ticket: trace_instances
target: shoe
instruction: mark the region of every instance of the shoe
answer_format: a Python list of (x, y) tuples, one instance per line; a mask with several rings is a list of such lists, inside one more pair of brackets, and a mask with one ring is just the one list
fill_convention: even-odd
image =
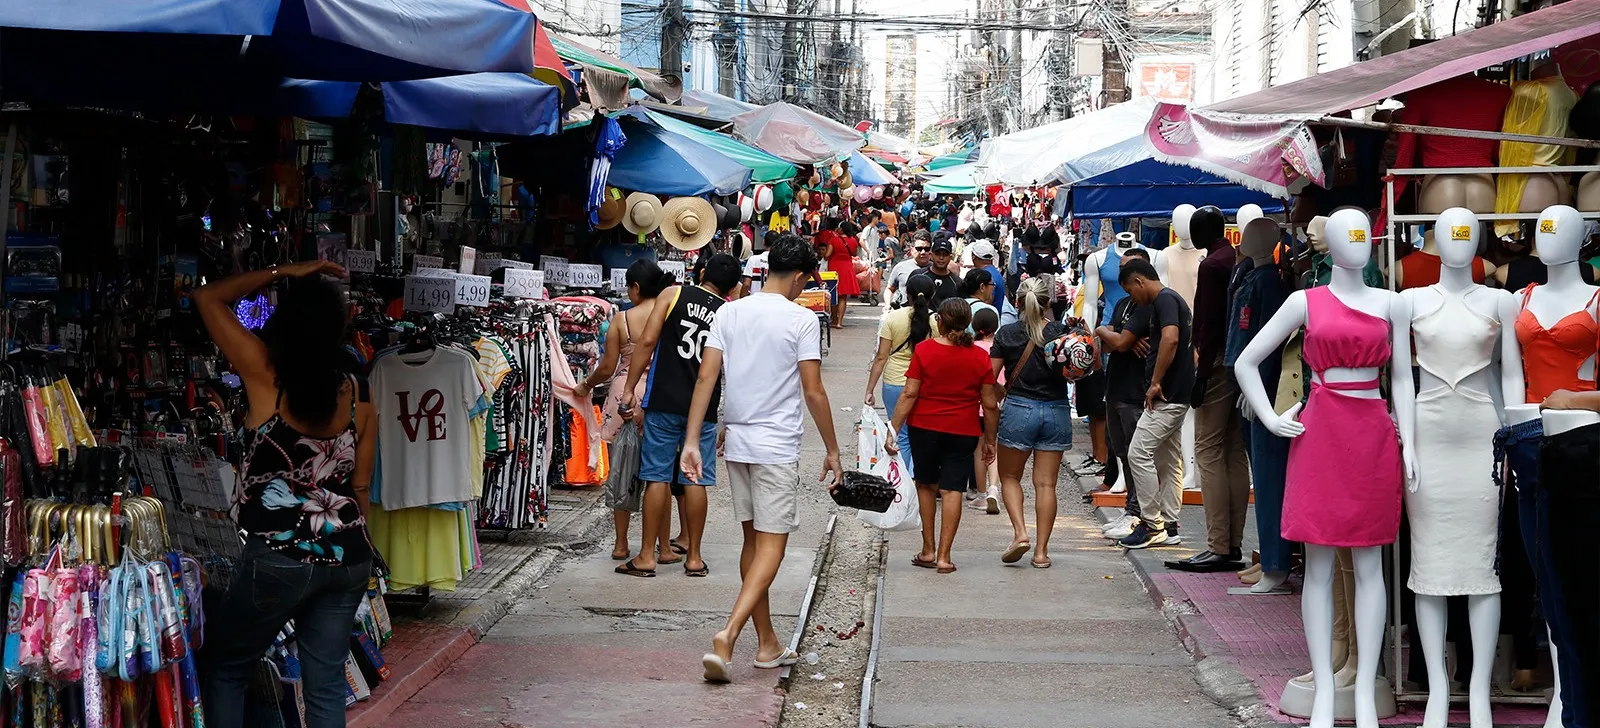
[(1148, 524), (1141, 521), (1139, 525), (1134, 528), (1130, 535), (1121, 540), (1119, 544), (1128, 549), (1139, 549), (1166, 544), (1168, 539), (1166, 531), (1153, 529)]
[(1119, 524), (1118, 527), (1103, 534), (1107, 538), (1116, 541), (1120, 541), (1126, 538), (1133, 533), (1139, 522), (1136, 518), (1134, 521)]
[(1090, 477), (1103, 478), (1106, 470), (1106, 464), (1090, 461), (1090, 463), (1081, 469), (1075, 469), (1074, 472), (1081, 477)]
[(1171, 523), (1166, 525), (1166, 533), (1167, 537), (1165, 543), (1168, 545), (1176, 545), (1180, 544), (1184, 541), (1179, 533), (1179, 526), (1175, 523)]
[(985, 499), (986, 505), (986, 513), (991, 515), (999, 513), (999, 489), (995, 486), (990, 486), (987, 490)]
[(1139, 521), (1139, 517), (1131, 515), (1123, 514), (1125, 515), (1114, 518), (1102, 527), (1102, 531), (1107, 533), (1124, 527), (1131, 529), (1133, 525)]
[(1206, 550), (1187, 559), (1166, 562), (1166, 567), (1180, 571), (1199, 573), (1208, 573), (1237, 570), (1239, 563), (1236, 559)]

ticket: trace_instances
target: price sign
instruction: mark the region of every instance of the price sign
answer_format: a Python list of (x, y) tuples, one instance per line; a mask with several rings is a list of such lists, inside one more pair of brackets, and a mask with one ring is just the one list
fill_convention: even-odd
[(413, 275), (405, 277), (403, 295), (404, 310), (431, 313), (449, 313), (453, 311), (456, 298), (455, 290), (456, 286), (455, 281), (446, 276), (422, 276)]
[(569, 280), (568, 285), (581, 288), (600, 288), (604, 276), (602, 266), (590, 264), (569, 264), (567, 267)]
[(317, 235), (316, 239), (318, 254), (318, 259), (331, 262), (342, 267), (347, 266), (347, 259), (348, 247), (345, 234), (336, 233), (324, 233)]
[(627, 289), (626, 278), (627, 270), (622, 268), (613, 268), (610, 272), (610, 286), (615, 291), (620, 292)]
[(546, 265), (541, 266), (547, 282), (555, 285), (570, 286), (571, 282), (569, 266), (566, 262), (552, 262)]
[(413, 256), (413, 270), (436, 269), (443, 269), (444, 262), (442, 257), (417, 254)]
[(500, 253), (478, 253), (475, 268), (473, 272), (478, 275), (490, 275), (501, 267), (505, 267), (505, 263)]
[(368, 250), (348, 250), (346, 258), (347, 262), (346, 267), (348, 272), (374, 273), (376, 268), (376, 252)]
[(463, 245), (460, 248), (460, 255), (458, 271), (464, 274), (473, 274), (476, 269), (477, 252), (475, 248)]
[(477, 307), (486, 307), (489, 302), (491, 281), (489, 277), (470, 274), (457, 273), (453, 276), (455, 283), (455, 304)]
[(678, 284), (686, 284), (685, 267), (683, 262), (679, 261), (658, 261), (658, 267), (664, 272), (673, 275)]
[(545, 271), (512, 267), (508, 267), (505, 272), (504, 296), (519, 298), (545, 298), (544, 281)]
[(533, 270), (534, 266), (531, 264), (523, 261), (515, 260), (501, 260), (499, 263), (499, 267), (515, 268), (526, 270)]
[(549, 270), (552, 264), (566, 265), (568, 262), (566, 258), (554, 256), (545, 256), (541, 255), (539, 259), (539, 268), (542, 270)]

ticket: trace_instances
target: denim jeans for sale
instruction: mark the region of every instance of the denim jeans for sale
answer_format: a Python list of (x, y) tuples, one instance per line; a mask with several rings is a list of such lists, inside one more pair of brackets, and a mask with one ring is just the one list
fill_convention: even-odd
[(1244, 425), (1254, 491), (1256, 516), (1262, 569), (1271, 572), (1286, 572), (1291, 568), (1293, 546), (1280, 535), (1285, 486), (1289, 441), (1274, 434), (1257, 420), (1247, 420)]
[(234, 572), (233, 580), (217, 614), (207, 621), (208, 630), (201, 656), (202, 691), (208, 726), (238, 727), (244, 724), (246, 691), (259, 663), (284, 625), (293, 619), (295, 644), (302, 671), (302, 690), (305, 706), (305, 728), (343, 728), (345, 724), (345, 664), (358, 605), (367, 588), (372, 569), (372, 562), (337, 566), (309, 564), (273, 552), (261, 541), (251, 538)]
[[(883, 405), (887, 413), (886, 419), (892, 419), (896, 407), (904, 388), (904, 385), (894, 385), (884, 382), (881, 384)], [(897, 434), (896, 439), (900, 456), (907, 470), (907, 475), (915, 473), (910, 445), (909, 426), (903, 426)]]
[[(1579, 665), (1574, 622), (1567, 609), (1568, 595), (1564, 592), (1562, 580), (1554, 567), (1552, 536), (1557, 529), (1550, 526), (1551, 499), (1541, 480), (1540, 453), (1543, 436), (1542, 422), (1538, 419), (1501, 428), (1494, 438), (1496, 481), (1515, 488), (1524, 547), (1532, 567), (1542, 614), (1548, 627), (1550, 640), (1556, 649), (1562, 687), (1563, 725), (1569, 728), (1591, 728)], [(1502, 482), (1503, 470), (1510, 478)], [(1585, 608), (1592, 608), (1592, 601)]]
[(1559, 659), (1563, 667), (1563, 679), (1572, 672), (1578, 673), (1573, 683), (1563, 683), (1563, 700), (1573, 693), (1582, 694), (1584, 703), (1570, 725), (1593, 727), (1600, 723), (1595, 701), (1600, 700), (1600, 618), (1596, 617), (1596, 605), (1600, 605), (1600, 550), (1595, 549), (1592, 532), (1579, 524), (1600, 509), (1600, 423), (1545, 436), (1539, 453), (1540, 487), (1548, 496), (1548, 514), (1561, 516), (1560, 521), (1553, 521), (1543, 530), (1548, 540), (1550, 566), (1561, 588), (1575, 650), (1562, 645)]

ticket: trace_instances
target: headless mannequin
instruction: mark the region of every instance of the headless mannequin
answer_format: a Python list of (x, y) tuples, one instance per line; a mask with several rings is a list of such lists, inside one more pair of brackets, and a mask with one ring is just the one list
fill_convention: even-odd
[[(1544, 434), (1550, 434), (1552, 425), (1558, 426), (1571, 425), (1570, 411), (1549, 410), (1542, 413), (1539, 403), (1513, 404), (1506, 407), (1506, 426), (1515, 425), (1543, 418)], [(1563, 728), (1562, 714), (1564, 707), (1561, 697), (1560, 671), (1558, 667), (1559, 656), (1553, 638), (1549, 645), (1554, 683), (1544, 728)], [(1597, 413), (1586, 413), (1592, 415)]]
[[(1173, 214), (1173, 227), (1178, 239), (1177, 244), (1164, 250), (1161, 257), (1164, 264), (1163, 277), (1169, 287), (1176, 291), (1192, 309), (1199, 265), (1206, 255), (1206, 249), (1195, 247), (1191, 227), (1191, 219), (1197, 207), (1186, 203), (1175, 208)], [(1182, 488), (1186, 490), (1198, 489), (1197, 475), (1198, 471), (1195, 462), (1195, 424), (1194, 413), (1192, 408), (1186, 416), (1180, 432), (1184, 473)]]
[(1462, 174), (1458, 175), (1437, 175), (1424, 177), (1419, 189), (1419, 212), (1426, 214), (1436, 214), (1452, 207), (1462, 207), (1474, 212), (1493, 213), (1496, 189), (1493, 177), (1488, 174)]
[[(1274, 253), (1280, 240), (1278, 224), (1260, 217), (1246, 224), (1241, 231), (1240, 254), (1251, 259), (1256, 269), (1275, 266)], [(1251, 594), (1269, 594), (1280, 588), (1288, 577), (1287, 570), (1260, 571), (1260, 577), (1250, 588)], [(1269, 539), (1281, 541), (1281, 535), (1277, 532), (1281, 514), (1275, 514), (1270, 518), (1263, 518), (1260, 511), (1264, 504), (1257, 503), (1258, 540), (1263, 544), (1267, 544)], [(1260, 483), (1267, 474), (1260, 471), (1258, 463), (1265, 462), (1253, 453), (1251, 460), (1251, 472), (1255, 482)], [(1285, 476), (1281, 469), (1271, 476), (1281, 485)], [(1247, 404), (1243, 407), (1245, 418), (1254, 420)], [(1280, 492), (1276, 505), (1281, 512), (1281, 493)], [(1269, 523), (1274, 532), (1267, 532)], [(1281, 447), (1287, 448), (1287, 444), (1280, 442)]]
[[(1535, 133), (1566, 137), (1568, 116), (1577, 99), (1561, 77), (1559, 64), (1551, 62), (1535, 68), (1530, 74), (1530, 80), (1513, 83), (1512, 99), (1506, 110), (1507, 131), (1518, 131), (1522, 128), (1514, 122), (1513, 115), (1534, 119), (1547, 116), (1559, 119), (1558, 129), (1545, 129)], [(1502, 175), (1499, 183), (1502, 187), (1514, 186), (1517, 177), (1525, 177), (1514, 212), (1536, 212), (1553, 205), (1568, 203), (1571, 193), (1565, 175), (1546, 174)], [(1533, 159), (1528, 166), (1552, 166), (1572, 163), (1574, 148), (1512, 142), (1502, 144), (1501, 156), (1512, 156), (1516, 164), (1502, 160), (1504, 166), (1520, 166), (1530, 155)], [(1507, 234), (1516, 228), (1515, 222), (1497, 224), (1497, 233)], [(1513, 144), (1521, 146), (1511, 150), (1506, 147)]]
[[(1536, 226), (1534, 253), (1545, 263), (1548, 271), (1548, 283), (1534, 287), (1526, 307), (1542, 325), (1548, 327), (1570, 314), (1585, 309), (1596, 293), (1596, 287), (1583, 283), (1578, 258), (1583, 240), (1585, 222), (1575, 208), (1558, 205), (1543, 210)], [(1596, 370), (1596, 356), (1590, 356), (1580, 366), (1578, 374), (1582, 379), (1594, 379)], [(1508, 402), (1520, 399), (1514, 394), (1507, 394)]]
[[(1102, 285), (1100, 278), (1100, 268), (1106, 261), (1107, 251), (1114, 251), (1119, 258), (1136, 246), (1134, 238), (1124, 239), (1115, 239), (1110, 244), (1091, 253), (1087, 257), (1084, 264), (1083, 305), (1083, 319), (1095, 326), (1101, 325), (1102, 313), (1101, 301)], [(1165, 267), (1163, 257), (1158, 250), (1149, 250), (1153, 264), (1157, 269), (1158, 273), (1162, 273)]]
[[(1371, 255), (1370, 224), (1364, 212), (1343, 209), (1331, 216), (1326, 226), (1326, 240), (1335, 265), (1328, 289), (1343, 305), (1389, 322), (1391, 333), (1390, 387), (1400, 440), (1405, 481), (1414, 483), (1416, 474), (1413, 386), (1410, 363), (1410, 312), (1408, 302), (1396, 293), (1366, 286), (1361, 273)], [(1381, 546), (1351, 548), (1355, 580), (1355, 626), (1358, 662), (1353, 692), (1356, 728), (1377, 728), (1379, 718), (1375, 686), (1385, 629), (1386, 597)], [(1332, 663), (1335, 547), (1307, 543), (1306, 547), (1306, 574), (1302, 607), (1315, 690), (1310, 723), (1311, 728), (1332, 728), (1335, 718), (1336, 688)], [(1298, 404), (1280, 416), (1272, 408), (1259, 374), (1259, 363), (1308, 321), (1308, 302), (1304, 291), (1295, 291), (1246, 348), (1234, 366), (1240, 389), (1253, 410), (1271, 432), (1287, 439), (1307, 435), (1305, 426), (1296, 420)], [(1322, 373), (1328, 382), (1366, 382), (1379, 378), (1379, 367), (1349, 369), (1335, 367)], [(1383, 396), (1377, 388), (1343, 391), (1336, 395), (1375, 399)], [(1310, 437), (1340, 437), (1339, 432), (1315, 432)]]
[[(1439, 285), (1407, 290), (1401, 294), (1410, 304), (1414, 322), (1441, 311), (1457, 297), (1475, 315), (1498, 323), (1499, 355), (1502, 392), (1523, 392), (1521, 351), (1513, 329), (1518, 310), (1518, 297), (1508, 292), (1489, 289), (1473, 282), (1472, 270), (1481, 226), (1475, 214), (1463, 208), (1452, 208), (1441, 213), (1431, 236), (1442, 264)], [(1499, 634), (1501, 607), (1498, 579), (1494, 579), (1494, 593), (1467, 593), (1473, 652), (1475, 658), (1469, 687), (1471, 727), (1493, 728), (1490, 695), (1493, 661)], [(1417, 593), (1416, 598), (1417, 626), (1429, 675), (1430, 694), (1422, 727), (1445, 728), (1448, 716), (1451, 683), (1446, 661), (1447, 595)], [(1486, 429), (1491, 434), (1501, 426), (1501, 418), (1491, 405), (1462, 404), (1449, 393), (1462, 390), (1485, 394), (1491, 392), (1489, 367), (1474, 371), (1455, 383), (1443, 381), (1426, 367), (1420, 367), (1419, 400), (1437, 400), (1439, 409), (1429, 416), (1430, 427), (1441, 427), (1440, 420), (1468, 421), (1467, 430)], [(1432, 453), (1425, 444), (1418, 447), (1423, 477), (1407, 492), (1408, 503), (1419, 490), (1433, 489), (1433, 494), (1459, 487), (1460, 470), (1447, 461), (1457, 452), (1445, 446)], [(1426, 510), (1421, 505), (1412, 508), (1414, 538), (1424, 527), (1431, 530), (1449, 526), (1427, 522), (1428, 518), (1449, 518), (1432, 507)], [(1427, 351), (1432, 339), (1417, 337), (1419, 360), (1448, 361), (1458, 356), (1456, 352)], [(1484, 557), (1493, 562), (1492, 548)], [(1419, 410), (1430, 405), (1418, 403)], [(1491, 520), (1499, 514), (1495, 507)]]

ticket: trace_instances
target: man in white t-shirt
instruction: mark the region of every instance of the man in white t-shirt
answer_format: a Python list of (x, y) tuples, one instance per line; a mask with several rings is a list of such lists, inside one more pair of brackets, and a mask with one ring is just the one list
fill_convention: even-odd
[[(689, 427), (702, 424), (719, 376), (725, 377), (722, 414), (725, 466), (731, 487), (735, 513), (745, 533), (741, 562), (742, 586), (725, 629), (713, 636), (713, 651), (703, 656), (704, 679), (711, 682), (729, 682), (734, 644), (748, 619), (754, 621), (758, 639), (755, 667), (772, 668), (795, 664), (799, 656), (782, 644), (771, 623), (768, 590), (782, 563), (789, 535), (799, 528), (800, 454), (804, 424), (802, 399), (816, 423), (827, 452), (820, 480), (835, 488), (843, 475), (828, 397), (820, 375), (821, 358), (818, 317), (793, 302), (819, 265), (813, 247), (797, 236), (784, 233), (768, 251), (767, 279), (761, 292), (722, 306), (702, 347), (702, 362), (690, 406)], [(704, 465), (699, 448), (685, 447), (680, 456), (680, 470), (696, 481)]]
[(741, 297), (761, 292), (763, 284), (767, 271), (768, 251), (764, 251), (748, 258), (745, 262), (742, 275), (744, 291)]
[(918, 271), (927, 267), (931, 262), (931, 245), (928, 235), (923, 231), (917, 231), (910, 239), (911, 255), (896, 264), (891, 270), (886, 286), (893, 295), (891, 301), (897, 307), (906, 303), (906, 281)]

